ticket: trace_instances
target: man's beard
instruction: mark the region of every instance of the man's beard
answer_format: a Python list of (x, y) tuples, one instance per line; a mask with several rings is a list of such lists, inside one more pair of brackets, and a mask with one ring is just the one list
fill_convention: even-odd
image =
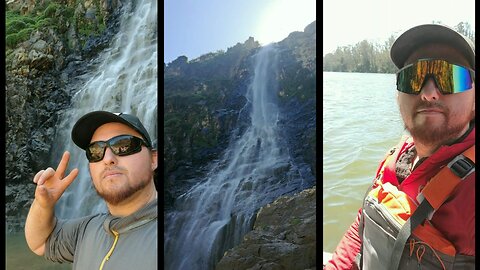
[[(100, 192), (96, 186), (94, 185), (97, 194), (101, 197), (108, 203), (112, 205), (117, 205), (123, 201), (127, 199), (140, 190), (144, 189), (149, 183), (151, 181), (148, 181), (144, 179), (138, 181), (132, 186), (130, 185), (126, 186), (122, 186), (122, 188), (113, 192), (109, 191), (110, 192)], [(152, 179), (152, 174), (149, 175), (151, 176), (147, 179)]]
[[(411, 127), (410, 128), (404, 120), (404, 126), (414, 139), (416, 141), (426, 145), (433, 145), (437, 146), (446, 144), (452, 142), (456, 139), (461, 136), (460, 132), (465, 128), (473, 117), (473, 113), (462, 122), (451, 121), (450, 110), (444, 104), (421, 101), (414, 107)], [(415, 118), (419, 109), (427, 109), (430, 108), (437, 108), (441, 109), (445, 118), (445, 124), (435, 126), (431, 125), (426, 121), (420, 124), (415, 123)]]

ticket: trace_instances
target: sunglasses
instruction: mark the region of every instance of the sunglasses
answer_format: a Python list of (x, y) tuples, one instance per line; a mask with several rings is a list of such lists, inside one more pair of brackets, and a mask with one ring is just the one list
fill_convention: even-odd
[(397, 72), (397, 90), (404, 93), (418, 95), (422, 89), (423, 85), (427, 78), (432, 77), (440, 91), (444, 95), (459, 93), (464, 92), (472, 88), (472, 84), (475, 78), (475, 71), (469, 68), (454, 64), (452, 64), (444, 60), (432, 59), (421, 59), (414, 63), (404, 67)]
[(144, 140), (137, 137), (130, 135), (120, 135), (110, 139), (106, 141), (97, 141), (90, 143), (86, 150), (86, 155), (89, 162), (92, 163), (100, 161), (104, 158), (107, 146), (108, 146), (115, 155), (120, 156), (125, 156), (134, 154), (140, 152), (142, 148), (142, 144), (148, 147)]

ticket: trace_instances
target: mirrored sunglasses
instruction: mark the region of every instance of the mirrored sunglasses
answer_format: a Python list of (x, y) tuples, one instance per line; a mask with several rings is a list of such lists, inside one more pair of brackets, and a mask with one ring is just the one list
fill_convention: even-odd
[(92, 163), (100, 161), (104, 158), (107, 146), (108, 146), (115, 155), (120, 156), (124, 156), (131, 155), (137, 153), (141, 151), (143, 145), (147, 146), (143, 139), (130, 135), (120, 135), (110, 139), (106, 141), (96, 141), (91, 143), (86, 149), (86, 155), (89, 162)]
[(404, 93), (416, 95), (420, 93), (427, 78), (432, 77), (441, 93), (444, 95), (459, 93), (472, 89), (472, 84), (475, 78), (475, 71), (466, 67), (450, 63), (444, 60), (434, 59), (421, 59), (414, 63), (406, 66), (399, 70), (396, 75), (397, 81), (397, 90)]

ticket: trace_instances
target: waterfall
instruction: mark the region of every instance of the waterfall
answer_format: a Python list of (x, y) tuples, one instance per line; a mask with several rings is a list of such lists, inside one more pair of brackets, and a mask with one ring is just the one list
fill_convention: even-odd
[(140, 0), (133, 3), (129, 1), (123, 1), (123, 11), (119, 31), (112, 40), (110, 48), (104, 50), (91, 66), (89, 73), (82, 75), (82, 82), (72, 86), (76, 91), (72, 99), (72, 108), (65, 112), (57, 127), (56, 142), (53, 150), (52, 167), (56, 166), (60, 160), (62, 153), (67, 150), (71, 153), (69, 169), (79, 168), (79, 175), (63, 195), (56, 206), (56, 215), (62, 218), (70, 218), (82, 216), (107, 210), (103, 201), (96, 193), (92, 185), (85, 152), (75, 145), (71, 139), (71, 131), (75, 122), (82, 116), (91, 111), (98, 110), (104, 110), (114, 112), (124, 112), (136, 115), (144, 125), (154, 142), (157, 136), (157, 0)]
[(278, 91), (277, 50), (274, 43), (260, 49), (254, 56), (254, 74), (246, 95), (247, 102), (243, 110), (249, 110), (251, 123), (242, 135), (233, 134), (231, 142), (221, 159), (213, 164), (211, 170), (204, 179), (198, 179), (198, 183), (175, 200), (174, 211), (165, 214), (164, 246), (165, 270), (194, 269), (213, 269), (226, 250), (239, 243), (244, 235), (252, 228), (256, 211), (279, 196), (301, 188), (304, 181), (289, 154), (289, 149), (280, 135), (278, 124), (281, 117), (276, 100)]

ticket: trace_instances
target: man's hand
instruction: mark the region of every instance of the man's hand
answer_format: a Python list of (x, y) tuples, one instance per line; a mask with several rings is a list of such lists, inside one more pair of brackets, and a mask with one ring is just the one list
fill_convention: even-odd
[(69, 152), (66, 151), (63, 155), (56, 171), (51, 168), (39, 171), (34, 177), (33, 182), (37, 184), (35, 192), (35, 198), (28, 213), (25, 225), (25, 235), (28, 246), (37, 255), (43, 256), (45, 252), (45, 244), (55, 225), (54, 206), (66, 189), (78, 175), (78, 169), (76, 168), (70, 172), (69, 176), (65, 177), (64, 176), (70, 156)]
[(39, 171), (34, 177), (33, 182), (37, 184), (35, 192), (35, 199), (42, 208), (53, 208), (55, 204), (59, 199), (66, 189), (73, 181), (77, 177), (78, 173), (78, 168), (73, 169), (67, 177), (64, 177), (66, 169), (68, 166), (69, 159), (71, 154), (67, 151), (64, 153), (56, 171), (50, 167), (45, 170)]

